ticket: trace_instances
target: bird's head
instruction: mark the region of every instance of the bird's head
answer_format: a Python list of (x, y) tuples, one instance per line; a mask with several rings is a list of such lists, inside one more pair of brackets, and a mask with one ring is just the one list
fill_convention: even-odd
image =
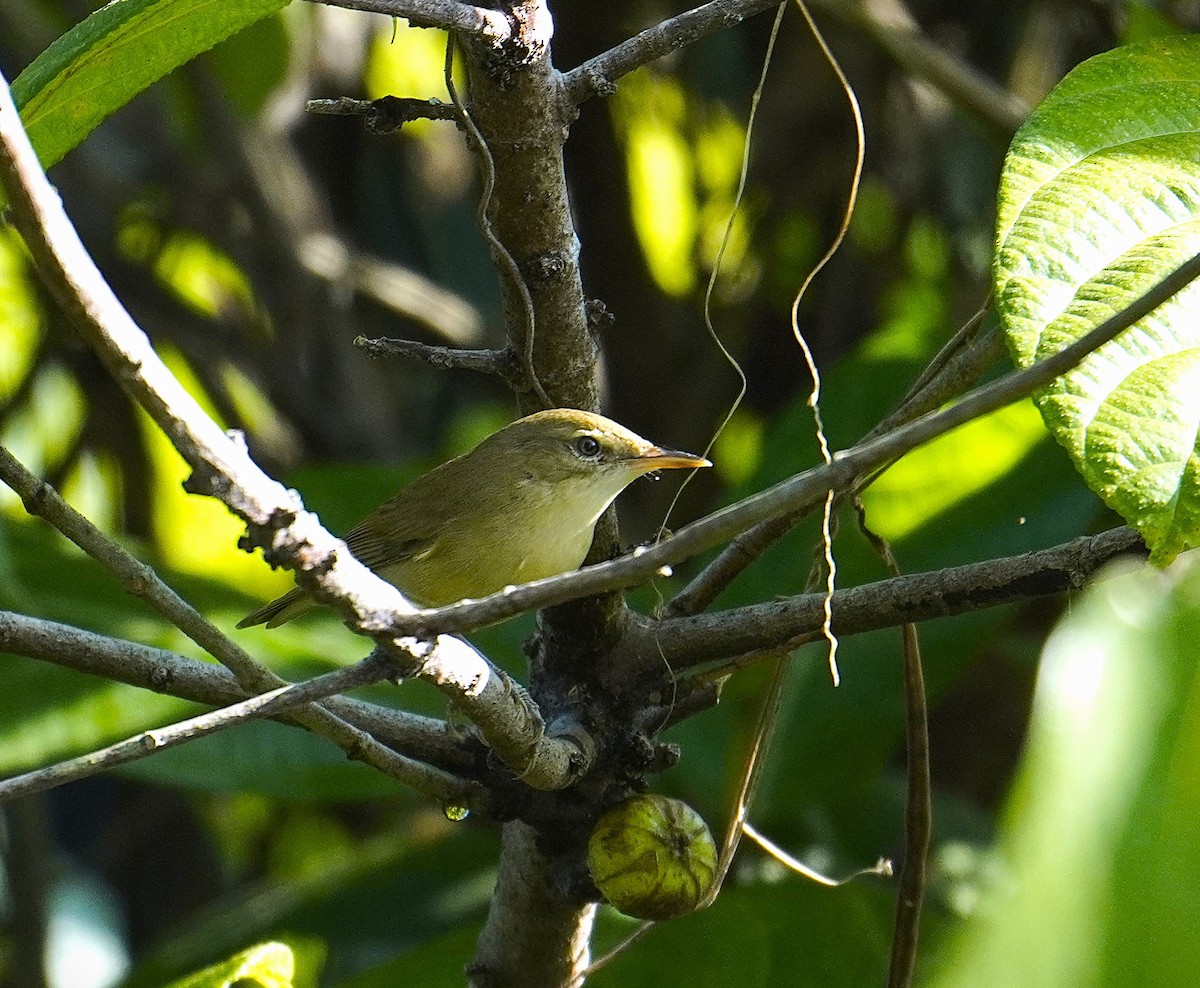
[(588, 515), (597, 516), (628, 484), (639, 477), (658, 470), (709, 467), (708, 459), (681, 451), (659, 447), (616, 422), (601, 415), (573, 409), (554, 409), (525, 416), (489, 437), (470, 455), (483, 459), (504, 459), (522, 482), (554, 489), (554, 499), (574, 503)]

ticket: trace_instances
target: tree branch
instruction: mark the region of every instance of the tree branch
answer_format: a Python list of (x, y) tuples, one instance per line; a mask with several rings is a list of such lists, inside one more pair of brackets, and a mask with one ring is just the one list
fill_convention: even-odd
[(418, 27), (436, 27), (477, 37), (497, 48), (512, 38), (512, 26), (503, 12), (448, 0), (311, 0), (327, 5), (403, 18)]
[[(153, 569), (132, 556), (66, 503), (51, 486), (37, 479), (5, 449), (0, 446), (0, 479), (19, 495), (28, 512), (45, 520), (116, 578), (127, 592), (142, 599), (155, 611), (235, 674), (242, 687), (251, 694), (261, 693), (290, 685), (238, 646), (164, 583)], [(351, 756), (361, 745), (363, 731), (418, 758), (429, 759), (433, 750), (426, 740), (414, 747), (413, 725), (395, 724), (410, 715), (374, 708), (349, 700), (333, 701), (294, 711), (291, 719), (342, 748)], [(444, 767), (465, 768), (469, 762), (463, 757), (448, 759), (449, 751), (441, 750), (431, 759)], [(418, 735), (446, 735), (439, 721), (419, 719)]]
[(377, 682), (390, 674), (390, 668), (384, 657), (373, 655), (354, 665), (312, 678), (302, 683), (289, 684), (220, 709), (158, 729), (150, 730), (102, 749), (40, 769), (0, 781), (0, 802), (39, 792), (90, 776), (106, 770), (255, 719), (274, 716), (297, 706)]
[(536, 831), (519, 820), (505, 824), (496, 889), (474, 958), (466, 971), (472, 988), (530, 988), (568, 985), (589, 963), (588, 943), (596, 909), (595, 904), (569, 903), (562, 890), (552, 887), (546, 877), (555, 873), (554, 866), (538, 848)]
[[(234, 673), (245, 690), (261, 692), (289, 684), (259, 663), (191, 607), (157, 576), (153, 569), (134, 558), (63, 501), (54, 489), (34, 476), (0, 446), (0, 478), (21, 497), (27, 510), (49, 523), (113, 575), (129, 593), (142, 598), (157, 612)], [(334, 716), (307, 717), (308, 710), (293, 711), (291, 719), (349, 752), (360, 746), (362, 732), (415, 758), (455, 771), (470, 769), (474, 761), (461, 745), (452, 741), (443, 721), (367, 704), (350, 698), (336, 697), (321, 705)], [(227, 697), (175, 694), (212, 703), (226, 702)], [(131, 683), (155, 690), (153, 682), (145, 681)], [(216, 672), (209, 666), (200, 664), (200, 670)]]
[(617, 79), (648, 63), (724, 29), (734, 26), (747, 18), (779, 4), (781, 0), (714, 0), (655, 25), (564, 74), (563, 87), (566, 98), (575, 106), (596, 95), (612, 95)]
[(924, 80), (946, 96), (951, 102), (985, 123), (998, 136), (1007, 140), (1025, 121), (1032, 109), (1014, 93), (980, 73), (971, 66), (924, 36), (915, 20), (900, 0), (810, 0), (815, 6), (854, 26), (861, 28), (895, 59), (898, 65), (916, 78)]
[[(113, 575), (128, 592), (146, 601), (150, 607), (234, 673), (242, 687), (253, 694), (288, 686), (284, 680), (259, 663), (221, 632), (162, 581), (152, 568), (140, 562), (111, 540), (65, 502), (50, 485), (38, 480), (4, 448), (0, 446), (0, 477), (22, 500), (28, 512), (45, 520)], [(351, 755), (361, 747), (364, 725), (352, 723), (315, 704), (308, 709), (294, 711), (293, 716), (297, 722), (342, 748)]]
[(430, 345), (415, 341), (386, 338), (369, 339), (358, 335), (353, 343), (370, 357), (395, 356), (418, 360), (440, 369), (463, 369), (498, 377), (507, 382), (515, 390), (524, 384), (524, 373), (519, 360), (510, 347), (495, 349), (464, 349)]
[[(1051, 548), (936, 571), (891, 578), (835, 592), (833, 599), (833, 630), (839, 637), (964, 613), (1081, 588), (1100, 566), (1117, 556), (1144, 550), (1139, 534), (1129, 527), (1119, 527), (1094, 536), (1084, 536)], [(706, 665), (705, 679), (727, 674), (749, 664), (740, 657), (764, 649), (763, 657), (790, 650), (821, 635), (824, 593), (811, 593), (729, 610), (656, 622), (643, 618), (628, 633), (616, 658), (627, 676), (660, 677), (666, 665), (677, 672)], [(707, 664), (729, 656), (735, 659), (707, 668)]]
[(451, 699), (476, 725), (500, 758), (529, 785), (539, 789), (564, 787), (587, 768), (590, 746), (581, 747), (576, 739), (549, 736), (537, 707), (521, 687), (462, 640), (442, 635), (432, 643), (394, 634), (394, 616), (413, 607), (398, 591), (362, 565), (301, 504), (297, 495), (265, 475), (249, 457), (243, 443), (223, 433), (170, 373), (110, 289), (80, 241), (30, 146), (6, 83), (0, 77), (0, 180), (8, 195), (13, 217), (49, 290), (75, 322), (120, 386), (149, 413), (195, 472), (185, 486), (191, 492), (216, 496), (248, 524), (243, 548), (262, 547), (265, 560), (297, 570), (299, 583), (341, 612), (391, 656), (402, 676), (425, 678)]
[(458, 112), (453, 104), (445, 103), (436, 98), (424, 99), (386, 95), (375, 100), (363, 100), (344, 96), (331, 99), (312, 99), (307, 101), (305, 107), (308, 112), (319, 115), (360, 116), (368, 133), (375, 135), (390, 134), (402, 129), (403, 125), (421, 119), (458, 121)]
[[(106, 637), (61, 624), (0, 610), (0, 651), (42, 660), (90, 674), (198, 702), (223, 705), (248, 699), (250, 695), (226, 669), (190, 660), (167, 651)], [(479, 800), (477, 785), (392, 750), (365, 732), (348, 726), (359, 743), (344, 746), (349, 756), (437, 799), (468, 805)], [(440, 751), (449, 750), (451, 757), (461, 756), (450, 747), (445, 731), (430, 732), (428, 719), (398, 712), (391, 728), (413, 742), (413, 749), (429, 748), (432, 761)]]

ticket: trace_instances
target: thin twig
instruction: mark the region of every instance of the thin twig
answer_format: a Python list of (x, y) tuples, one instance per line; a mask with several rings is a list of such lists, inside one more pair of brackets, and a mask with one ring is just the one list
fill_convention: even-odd
[(418, 27), (434, 27), (466, 33), (480, 38), (496, 46), (508, 41), (512, 34), (512, 25), (502, 11), (479, 7), (451, 0), (311, 0), (327, 5), (403, 18)]
[(888, 988), (909, 988), (916, 964), (921, 912), (927, 884), (928, 856), (932, 832), (932, 801), (927, 702), (917, 628), (910, 623), (903, 626), (903, 655), (906, 711), (905, 721), (907, 789), (904, 836), (905, 851), (900, 875), (889, 969)]
[[(107, 637), (62, 624), (0, 610), (0, 651), (33, 658), (161, 693), (210, 704), (226, 704), (248, 699), (252, 694), (239, 685), (227, 669), (184, 658), (167, 651)], [(476, 805), (482, 794), (479, 785), (394, 751), (370, 735), (347, 725), (357, 743), (344, 746), (348, 756), (439, 800), (462, 805)], [(283, 718), (291, 723), (292, 714), (283, 714)]]
[(1014, 93), (988, 78), (949, 51), (924, 37), (915, 20), (900, 0), (811, 0), (815, 5), (848, 23), (861, 28), (892, 56), (903, 69), (933, 86), (951, 101), (987, 125), (997, 136), (1005, 139), (1015, 132), (1029, 115), (1030, 106)]
[(759, 787), (766, 765), (766, 757), (778, 725), (778, 714), (790, 665), (789, 656), (780, 657), (772, 670), (770, 682), (764, 695), (752, 737), (752, 741), (741, 775), (741, 784), (735, 801), (733, 814), (726, 831), (720, 850), (716, 872), (713, 883), (701, 902), (700, 908), (705, 908), (715, 901), (728, 874), (748, 820), (748, 815)]
[[(889, 966), (888, 988), (909, 988), (916, 962), (921, 913), (927, 882), (927, 863), (932, 831), (932, 795), (927, 700), (917, 626), (910, 621), (903, 625), (902, 651), (904, 678), (906, 760), (906, 801), (904, 835), (904, 854), (899, 879)], [(853, 502), (859, 529), (894, 577), (901, 577), (901, 568), (890, 543), (869, 527), (863, 502), (855, 495)]]
[(390, 672), (387, 662), (380, 657), (370, 657), (356, 665), (325, 674), (297, 684), (289, 684), (220, 709), (161, 728), (145, 731), (133, 737), (90, 753), (0, 781), (0, 802), (39, 792), (81, 779), (254, 719), (271, 717), (302, 704), (351, 690), (387, 678)]
[(577, 105), (596, 95), (609, 95), (615, 91), (615, 81), (637, 68), (717, 32), (734, 26), (747, 18), (779, 4), (780, 0), (713, 0), (708, 3), (661, 22), (567, 72), (563, 78), (563, 91), (568, 100)]
[(287, 683), (262, 665), (210, 623), (160, 579), (152, 568), (138, 560), (104, 534), (62, 499), (50, 484), (40, 480), (29, 471), (4, 447), (0, 446), (0, 479), (20, 497), (27, 512), (46, 521), (116, 578), (127, 592), (146, 601), (148, 605), (229, 669), (249, 688), (263, 690), (283, 687)]
[[(833, 599), (834, 629), (842, 637), (939, 617), (946, 617), (1079, 589), (1101, 566), (1113, 558), (1131, 552), (1146, 552), (1139, 534), (1129, 527), (1119, 527), (1094, 536), (1083, 536), (1046, 549), (954, 567), (886, 579), (837, 591)], [(722, 611), (655, 622), (645, 621), (629, 631), (613, 661), (628, 679), (661, 677), (664, 664), (679, 673), (703, 666), (702, 680), (720, 679), (753, 663), (768, 660), (782, 649), (790, 650), (821, 635), (823, 593), (805, 594)], [(690, 678), (679, 685), (684, 696), (692, 684)]]
[(508, 347), (495, 349), (457, 348), (426, 344), (415, 341), (387, 338), (370, 339), (363, 336), (359, 336), (352, 342), (369, 357), (396, 356), (417, 360), (441, 369), (463, 369), (498, 377), (515, 387), (524, 385), (523, 371), (519, 360), (513, 350)]
[[(984, 302), (951, 336), (933, 356), (910, 386), (890, 418), (911, 408), (920, 395), (938, 386), (943, 381), (952, 362), (975, 343), (985, 331), (983, 329), (990, 302), (990, 294)], [(879, 431), (884, 431), (901, 423), (897, 421)]]
[(457, 121), (458, 115), (455, 107), (436, 98), (423, 99), (387, 95), (373, 100), (363, 100), (345, 96), (331, 99), (310, 99), (305, 104), (306, 111), (318, 115), (362, 116), (367, 133), (375, 135), (391, 134), (401, 129), (404, 124), (423, 119)]

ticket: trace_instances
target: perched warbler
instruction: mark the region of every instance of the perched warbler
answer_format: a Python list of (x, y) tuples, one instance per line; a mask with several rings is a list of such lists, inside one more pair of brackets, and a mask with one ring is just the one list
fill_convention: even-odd
[[(589, 551), (597, 519), (622, 490), (638, 477), (661, 469), (711, 466), (708, 460), (692, 454), (660, 448), (606, 417), (573, 409), (554, 409), (527, 416), (490, 435), (472, 450), (437, 467), (398, 492), (351, 531), (344, 540), (354, 556), (420, 606), (433, 607), (488, 595), (509, 586), (577, 569)], [(242, 619), (238, 628), (264, 624), (273, 628), (309, 610), (316, 602), (299, 587)]]

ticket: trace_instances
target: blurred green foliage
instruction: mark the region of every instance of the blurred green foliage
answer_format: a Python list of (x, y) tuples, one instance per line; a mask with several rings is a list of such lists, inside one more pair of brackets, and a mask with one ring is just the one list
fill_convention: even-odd
[(1200, 779), (1200, 715), (1195, 642), (1200, 629), (1200, 567), (1190, 557), (1166, 573), (1133, 566), (1090, 589), (1050, 638), (1040, 670), (1027, 746), (1001, 825), (992, 877), (928, 983), (941, 988), (975, 985), (1018, 986), (1184, 984), (1200, 969), (1200, 894), (1192, 877), (1200, 860), (1200, 831), (1194, 806)]

